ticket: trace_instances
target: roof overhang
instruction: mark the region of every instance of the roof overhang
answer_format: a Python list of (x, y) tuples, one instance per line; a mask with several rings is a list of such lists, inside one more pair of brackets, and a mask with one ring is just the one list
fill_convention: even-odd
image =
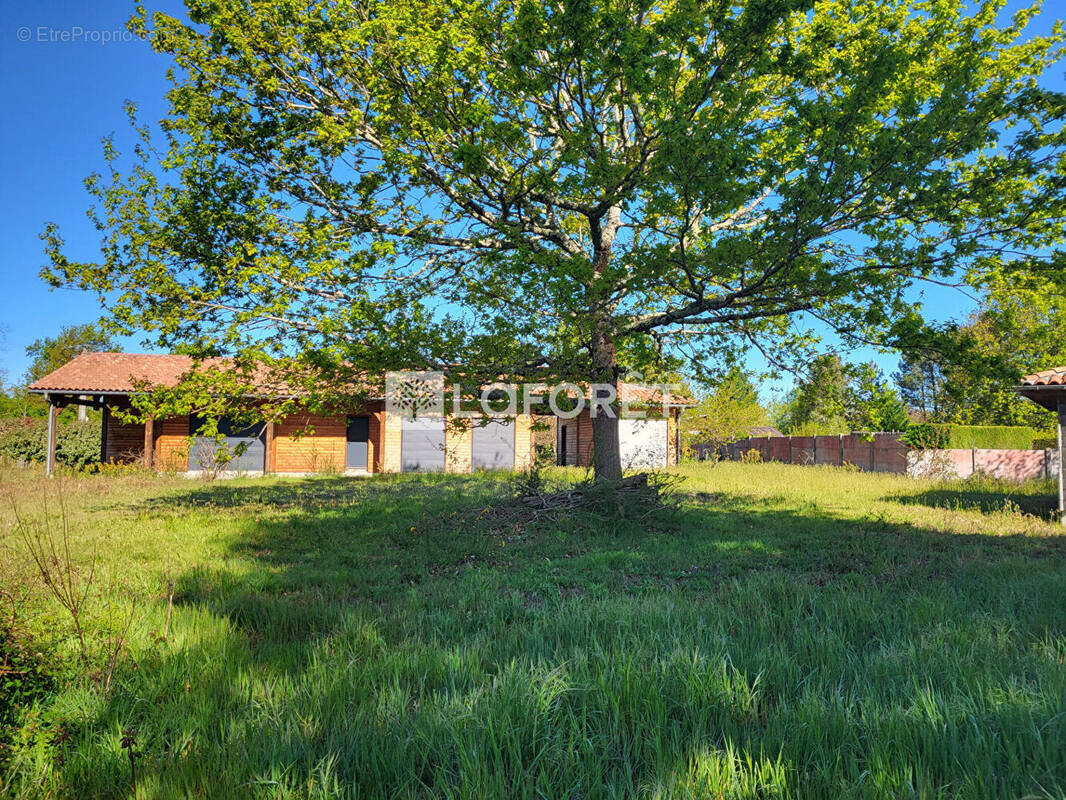
[(1060, 402), (1066, 401), (1066, 385), (1057, 384), (1049, 385), (1025, 385), (1013, 387), (1015, 392), (1024, 397), (1051, 411), (1056, 411)]

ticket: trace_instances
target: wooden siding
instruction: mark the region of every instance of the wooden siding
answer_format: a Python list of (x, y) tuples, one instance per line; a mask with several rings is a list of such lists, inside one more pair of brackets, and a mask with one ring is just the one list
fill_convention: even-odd
[[(144, 456), (145, 428), (142, 423), (125, 423), (115, 417), (113, 413), (108, 413), (107, 418), (105, 457), (106, 462), (132, 463), (142, 460)], [(120, 402), (110, 406), (116, 411), (124, 411), (129, 410), (130, 406), (128, 402)]]
[(383, 435), (385, 428), (385, 415), (383, 403), (378, 402), (368, 412), (370, 417), (369, 434), (368, 469), (373, 472), (382, 472), (384, 468), (384, 442)]
[(585, 468), (592, 465), (593, 440), (593, 426), (590, 412), (587, 408), (582, 410), (576, 419), (577, 439), (575, 444), (577, 465)]
[[(276, 424), (274, 442), (273, 465), (276, 472), (310, 473), (321, 472), (342, 472), (345, 468), (346, 438), (346, 415), (328, 416), (309, 414), (297, 414), (288, 417)], [(313, 432), (304, 432), (309, 425), (313, 428)]]
[(473, 420), (469, 419), (448, 419), (445, 430), (445, 471), (453, 473), (467, 473), (472, 471)]
[(163, 419), (156, 427), (155, 454), (155, 464), (157, 469), (170, 472), (185, 471), (188, 465), (189, 443), (189, 416), (180, 416)]

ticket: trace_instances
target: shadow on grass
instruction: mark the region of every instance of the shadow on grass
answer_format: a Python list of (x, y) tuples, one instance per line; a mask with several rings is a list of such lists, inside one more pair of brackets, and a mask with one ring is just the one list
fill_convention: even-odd
[(1016, 483), (1001, 482), (985, 479), (975, 479), (941, 483), (923, 490), (892, 495), (886, 499), (908, 505), (920, 505), (951, 510), (974, 511), (986, 514), (1000, 512), (1028, 514), (1045, 520), (1057, 519), (1057, 488), (1054, 482), (1045, 480)]
[[(66, 782), (82, 794), (121, 794), (125, 763), (113, 737), (125, 727), (138, 731), (142, 790), (154, 795), (436, 797), (824, 796), (937, 792), (981, 796), (1052, 792), (1066, 785), (1066, 722), (1057, 701), (1066, 694), (1062, 672), (1066, 537), (958, 535), (861, 516), (841, 520), (812, 507), (782, 510), (745, 495), (691, 495), (678, 507), (637, 523), (572, 515), (551, 525), (501, 524), (487, 507), (508, 502), (504, 484), (492, 479), (430, 478), (398, 481), (314, 480), (272, 485), (199, 487), (164, 500), (169, 507), (247, 508), (250, 514), (232, 545), (233, 563), (196, 568), (180, 578), (179, 619), (190, 645), (156, 647), (91, 719), (80, 723), (63, 766)], [(253, 515), (264, 506), (284, 512), (269, 518)]]

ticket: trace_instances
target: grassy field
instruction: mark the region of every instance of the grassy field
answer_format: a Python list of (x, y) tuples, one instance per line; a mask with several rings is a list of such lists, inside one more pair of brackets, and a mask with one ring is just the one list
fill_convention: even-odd
[[(1051, 484), (1009, 488), (989, 483), (934, 484), (823, 467), (732, 464), (682, 466), (678, 506), (640, 520), (609, 522), (581, 514), (541, 527), (500, 522), (511, 495), (507, 479), (485, 476), (265, 479), (205, 483), (141, 475), (44, 479), (9, 471), (0, 480), (10, 500), (0, 513), (7, 574), (29, 576), (10, 501), (31, 530), (59, 517), (61, 493), (77, 563), (99, 560), (86, 613), (96, 681), (79, 662), (70, 618), (36, 584), (18, 601), (16, 626), (56, 676), (46, 696), (18, 712), (1, 756), (0, 794), (17, 797), (700, 798), (815, 797), (1065, 797), (1066, 787), (1066, 535), (1050, 520)], [(138, 598), (127, 651), (107, 692), (100, 687), (101, 632)], [(123, 736), (135, 753), (136, 789)]]

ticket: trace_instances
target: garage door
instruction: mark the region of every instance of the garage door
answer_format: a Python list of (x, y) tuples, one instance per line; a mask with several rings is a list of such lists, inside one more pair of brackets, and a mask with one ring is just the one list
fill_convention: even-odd
[(624, 469), (656, 468), (667, 466), (667, 421), (663, 419), (619, 419), (619, 442), (622, 465)]
[[(219, 433), (225, 437), (225, 445), (231, 460), (221, 466), (224, 470), (243, 471), (263, 471), (265, 466), (265, 426), (261, 423), (244, 428), (240, 428), (228, 418), (223, 418), (218, 425)], [(211, 437), (195, 436), (204, 420), (194, 414), (190, 419), (190, 434), (196, 437), (190, 450), (188, 469), (194, 471), (216, 468), (216, 455), (219, 448), (218, 442)]]
[(402, 471), (443, 471), (445, 467), (445, 429), (443, 417), (422, 417), (414, 420), (402, 420), (401, 437), (401, 459)]
[(515, 462), (515, 428), (513, 420), (491, 420), (484, 426), (475, 421), (473, 425), (472, 440), (472, 469), (513, 469)]

